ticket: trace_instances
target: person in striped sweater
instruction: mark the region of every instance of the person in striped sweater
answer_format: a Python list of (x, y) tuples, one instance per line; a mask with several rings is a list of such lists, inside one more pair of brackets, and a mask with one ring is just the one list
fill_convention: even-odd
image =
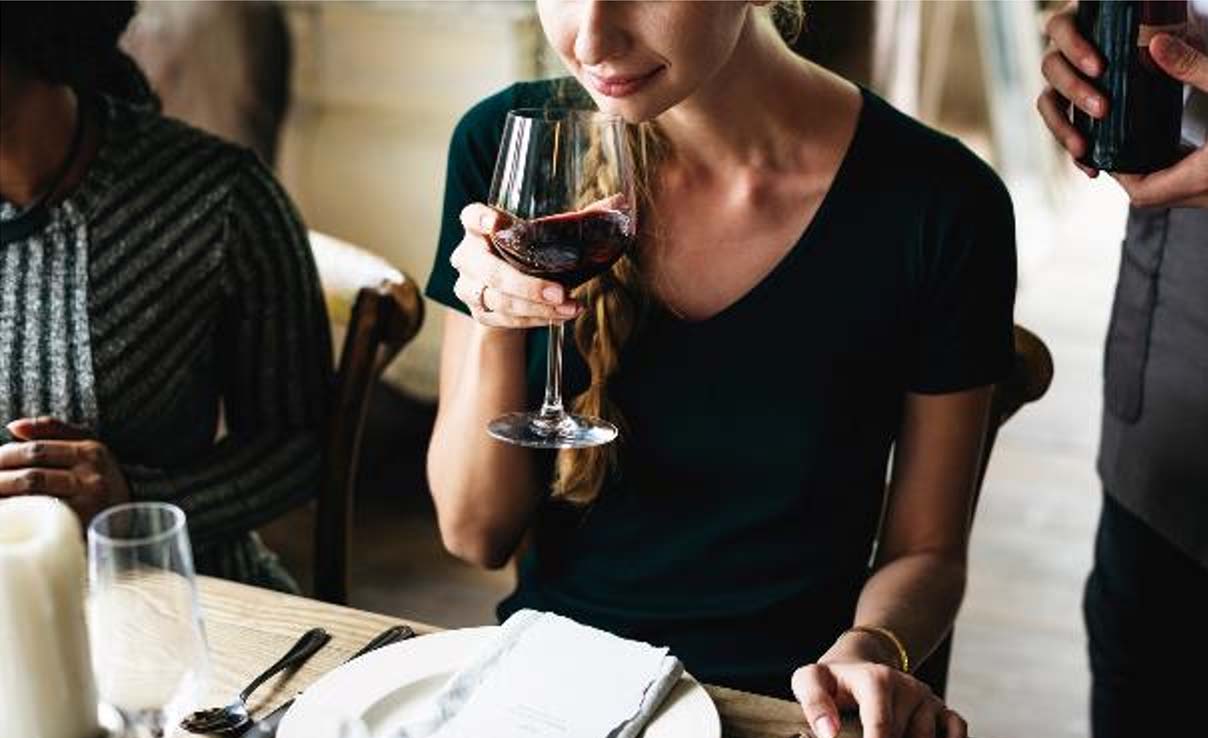
[(287, 590), (297, 585), (253, 531), (313, 495), (321, 475), (325, 399), (332, 369), (328, 324), (305, 228), (285, 193), (255, 154), (158, 114), (154, 97), (134, 64), (117, 49), (117, 38), (134, 12), (134, 3), (44, 3), (0, 4), (0, 447), (0, 497), (37, 493), (63, 498), (87, 523), (99, 510), (129, 500), (165, 500), (186, 510), (199, 572)]

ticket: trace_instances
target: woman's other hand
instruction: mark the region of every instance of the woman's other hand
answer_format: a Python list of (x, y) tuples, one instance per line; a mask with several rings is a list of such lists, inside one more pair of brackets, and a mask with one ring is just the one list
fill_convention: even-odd
[(840, 710), (858, 710), (863, 738), (967, 738), (967, 724), (959, 714), (948, 708), (923, 682), (887, 663), (896, 663), (896, 653), (890, 653), (881, 639), (866, 633), (848, 631), (841, 636), (833, 647), (815, 663), (800, 667), (792, 676), (792, 690), (817, 738), (834, 738), (840, 732)]

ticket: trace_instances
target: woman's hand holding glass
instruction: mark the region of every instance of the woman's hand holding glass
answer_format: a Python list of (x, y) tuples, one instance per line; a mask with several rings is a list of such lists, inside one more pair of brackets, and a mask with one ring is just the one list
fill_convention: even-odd
[(532, 328), (545, 327), (551, 322), (563, 322), (577, 316), (582, 308), (570, 298), (565, 288), (557, 283), (524, 274), (493, 253), (488, 239), (493, 232), (506, 225), (506, 216), (483, 204), (473, 203), (463, 209), (460, 218), (465, 231), (464, 238), (451, 255), (450, 262), (460, 274), (453, 291), (466, 304), (475, 320), (485, 326), (497, 328)]

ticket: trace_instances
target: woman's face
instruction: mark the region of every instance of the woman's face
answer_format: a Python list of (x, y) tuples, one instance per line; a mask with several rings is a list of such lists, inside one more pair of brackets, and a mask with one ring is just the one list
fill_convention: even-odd
[(706, 85), (730, 58), (750, 5), (744, 0), (680, 2), (663, 1), (538, 0), (538, 10), (546, 36), (570, 71), (586, 89), (602, 111), (622, 115), (628, 122), (648, 121), (686, 99)]

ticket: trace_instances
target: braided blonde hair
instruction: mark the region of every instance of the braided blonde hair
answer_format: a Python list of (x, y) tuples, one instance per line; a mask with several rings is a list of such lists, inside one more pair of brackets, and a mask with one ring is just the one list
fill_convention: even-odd
[[(598, 497), (609, 474), (619, 467), (626, 431), (624, 416), (608, 396), (608, 384), (619, 368), (623, 347), (638, 328), (649, 304), (649, 290), (641, 266), (641, 250), (657, 242), (657, 235), (641, 226), (642, 220), (639, 215), (639, 244), (619, 259), (611, 269), (577, 288), (573, 296), (587, 308), (575, 321), (574, 339), (591, 372), (591, 385), (571, 403), (574, 412), (604, 418), (621, 428), (621, 437), (614, 443), (583, 449), (565, 449), (558, 452), (551, 491), (555, 498), (586, 506)], [(638, 213), (648, 212), (653, 203), (653, 185), (659, 165), (672, 155), (670, 146), (653, 121), (627, 126), (627, 136), (636, 169)], [(795, 41), (804, 27), (804, 9), (802, 0), (780, 0), (772, 6), (772, 17), (781, 36), (789, 43)], [(557, 86), (553, 100), (556, 105), (591, 104), (590, 97), (571, 79)]]

